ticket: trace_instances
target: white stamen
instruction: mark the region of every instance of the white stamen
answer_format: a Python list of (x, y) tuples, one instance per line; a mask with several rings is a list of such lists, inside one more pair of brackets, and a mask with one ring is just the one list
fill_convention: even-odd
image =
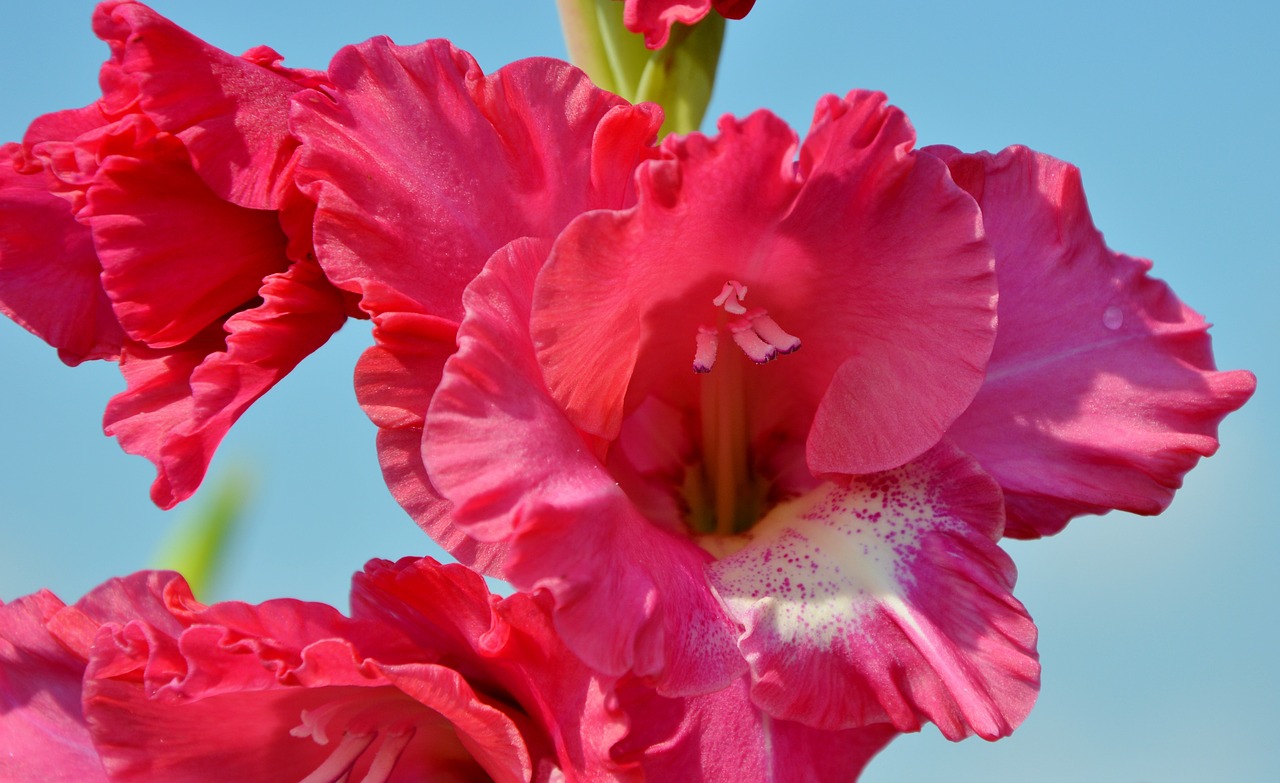
[(726, 311), (735, 315), (741, 315), (747, 312), (742, 303), (747, 293), (748, 288), (735, 280), (727, 281), (719, 295), (713, 299), (713, 304), (718, 307), (723, 306)]
[(385, 735), (366, 774), (359, 783), (386, 783), (401, 755), (413, 737), (415, 730), (410, 726), (402, 731), (389, 733)]
[(338, 783), (344, 781), (358, 758), (374, 741), (377, 733), (357, 734), (347, 732), (337, 747), (317, 769), (298, 783)]
[(708, 373), (714, 365), (717, 356), (718, 340), (716, 327), (700, 326), (697, 333), (695, 355), (693, 362), (693, 370), (697, 373)]
[(734, 340), (750, 360), (758, 364), (765, 364), (778, 356), (777, 350), (774, 346), (762, 340), (758, 334), (754, 331), (750, 322), (743, 320), (728, 325)]
[(761, 339), (775, 347), (780, 354), (788, 354), (800, 348), (802, 343), (798, 338), (786, 332), (763, 310), (757, 314), (749, 317), (752, 329)]

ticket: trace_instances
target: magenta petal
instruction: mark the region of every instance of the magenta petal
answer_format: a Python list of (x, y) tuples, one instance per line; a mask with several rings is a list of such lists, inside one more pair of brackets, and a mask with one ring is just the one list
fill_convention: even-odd
[(273, 212), (240, 208), (219, 198), (193, 173), (185, 150), (172, 136), (139, 140), (131, 155), (113, 154), (101, 163), (80, 218), (91, 227), (104, 272), (102, 282), (129, 337), (159, 349), (179, 345), (257, 296), (264, 277), (286, 268), (285, 237)]
[(689, 692), (723, 686), (744, 667), (731, 641), (735, 630), (711, 592), (704, 574), (705, 554), (687, 540), (657, 528), (641, 516), (545, 390), (527, 330), (532, 282), (546, 251), (546, 242), (518, 241), (498, 252), (465, 294), (468, 316), (459, 331), (459, 352), (450, 359), (428, 415), (425, 458), (432, 480), (455, 505), (455, 523), (481, 540), (506, 540), (511, 544), (503, 575), (521, 590), (548, 590), (556, 598), (555, 623), (571, 648), (593, 666), (609, 675), (631, 671), (654, 678), (665, 692)]
[[(711, 11), (713, 4), (712, 0), (626, 0), (623, 15), (624, 26), (633, 33), (644, 34), (646, 48), (659, 49), (666, 45), (673, 24), (693, 25), (702, 19)], [(720, 0), (721, 5), (727, 0)]]
[(71, 780), (87, 783), (107, 782), (107, 775), (94, 749), (82, 711), (80, 695), (86, 661), (65, 649), (46, 628), (47, 622), (65, 606), (49, 592), (41, 592), (0, 606), (0, 780), (8, 782)]
[[(538, 281), (531, 326), (548, 386), (577, 427), (609, 441), (617, 437), (622, 420), (647, 394), (689, 389), (691, 360), (710, 362), (711, 350), (697, 339), (724, 322), (718, 350), (736, 361), (743, 351), (755, 362), (742, 373), (752, 406), (752, 426), (763, 432), (774, 419), (790, 438), (807, 439), (808, 466), (815, 474), (875, 472), (900, 465), (931, 448), (977, 393), (995, 333), (995, 265), (973, 199), (953, 184), (945, 165), (910, 150), (915, 136), (904, 116), (879, 94), (855, 93), (822, 101), (796, 166), (796, 135), (775, 116), (761, 111), (742, 121), (725, 116), (714, 139), (695, 134), (663, 142), (674, 159), (649, 161), (637, 172), (638, 205), (627, 211), (587, 213), (562, 232)], [(721, 298), (727, 287), (738, 292), (732, 306)]]
[(649, 780), (706, 783), (735, 780), (780, 783), (848, 783), (856, 779), (869, 761), (898, 733), (888, 724), (830, 732), (768, 716), (750, 701), (748, 682), (744, 677), (719, 692), (683, 699), (665, 699), (632, 680), (618, 686), (620, 709), (629, 718), (630, 732), (614, 749), (615, 757), (637, 761)]
[(1249, 399), (1256, 381), (1250, 372), (1216, 372), (1205, 320), (1181, 302), (1163, 282), (1146, 276), (1151, 263), (1110, 251), (1090, 218), (1077, 168), (1020, 146), (999, 153), (966, 155), (948, 148), (930, 148), (950, 165), (957, 182), (980, 201), (985, 226), (996, 252), (1000, 294), (998, 334), (986, 380), (977, 398), (949, 433), (956, 443), (975, 457), (1003, 487), (1008, 505), (1008, 535), (1027, 538), (1056, 533), (1075, 515), (1118, 509), (1151, 515), (1164, 509), (1197, 459), (1216, 452), (1218, 422)]
[(739, 643), (751, 663), (753, 700), (772, 716), (832, 730), (889, 722), (902, 731), (918, 730), (923, 720), (933, 721), (950, 740), (974, 733), (991, 740), (1009, 734), (1029, 712), (1040, 684), (1033, 623), (1011, 593), (1016, 575), (1012, 562), (995, 544), (1002, 531), (1001, 497), (995, 483), (953, 447), (943, 445), (908, 466), (880, 474), (847, 479), (847, 484), (827, 483), (803, 497), (778, 506), (745, 537), (745, 547), (711, 567), (718, 592), (747, 627)]
[(217, 323), (191, 341), (171, 350), (154, 350), (139, 346), (127, 348), (120, 367), (129, 387), (109, 402), (104, 420), (106, 433), (117, 437), (125, 451), (147, 457), (157, 466), (157, 478), (152, 487), (152, 500), (165, 509), (190, 496), (200, 484), (217, 444), (244, 410), (325, 341), (346, 320), (342, 298), (327, 283), (314, 263), (297, 263), (286, 272), (268, 277), (260, 292), (262, 303), (253, 309), (241, 311), (225, 321), (225, 346)]
[(102, 3), (94, 17), (95, 32), (112, 45), (120, 71), (137, 80), (142, 109), (160, 128), (178, 136), (190, 153), (192, 166), (220, 197), (242, 206), (259, 209), (278, 209), (289, 175), (288, 167), (297, 142), (288, 134), (289, 97), (298, 90), (324, 82), (322, 73), (281, 68), (278, 54), (260, 49), (240, 58), (209, 45), (143, 5), (132, 2)]
[(292, 129), (303, 142), (297, 177), (302, 189), (318, 202), (315, 240), (320, 261), (336, 285), (362, 294), (366, 312), (423, 312), (454, 320), (462, 318), (460, 292), (495, 250), (518, 236), (552, 236), (574, 216), (592, 206), (621, 206), (613, 202), (624, 190), (632, 169), (597, 165), (596, 155), (611, 162), (642, 156), (660, 121), (652, 107), (635, 107), (593, 86), (582, 71), (550, 59), (522, 60), (486, 77), (469, 55), (440, 40), (404, 48), (376, 39), (341, 51), (332, 62), (333, 101), (313, 92), (297, 96)]
[(21, 174), (14, 171), (14, 158), (19, 148), (13, 144), (0, 147), (0, 209), (6, 217), (0, 233), (0, 311), (57, 349), (62, 360), (73, 365), (88, 359), (118, 358), (124, 336), (100, 283), (101, 267), (88, 229), (75, 221), (69, 202), (49, 192), (49, 179), (46, 173)]

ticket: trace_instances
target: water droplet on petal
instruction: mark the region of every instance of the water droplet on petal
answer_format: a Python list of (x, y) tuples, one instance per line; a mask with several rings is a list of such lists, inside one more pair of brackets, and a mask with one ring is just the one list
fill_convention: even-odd
[(1113, 305), (1106, 308), (1103, 315), (1103, 323), (1105, 327), (1111, 330), (1117, 330), (1122, 326), (1124, 318), (1123, 312), (1121, 308)]

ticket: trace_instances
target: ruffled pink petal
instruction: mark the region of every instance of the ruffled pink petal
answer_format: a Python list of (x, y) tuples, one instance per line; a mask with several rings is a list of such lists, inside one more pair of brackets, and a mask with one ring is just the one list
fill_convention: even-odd
[(979, 201), (988, 234), (995, 248), (1000, 289), (999, 331), (986, 380), (979, 395), (949, 433), (956, 443), (975, 457), (1003, 487), (1008, 507), (1008, 535), (1027, 538), (1056, 533), (1074, 516), (1117, 509), (1152, 515), (1163, 510), (1198, 459), (1216, 452), (1218, 423), (1247, 400), (1256, 386), (1253, 375), (1244, 371), (1216, 372), (1205, 319), (1182, 303), (1163, 282), (1146, 276), (1151, 262), (1110, 251), (1090, 218), (1077, 168), (1020, 146), (996, 154), (963, 154), (947, 147), (929, 150), (949, 163), (956, 181)]
[(825, 484), (810, 494), (778, 506), (747, 535), (744, 548), (712, 565), (713, 580), (721, 596), (746, 627), (739, 644), (751, 664), (753, 701), (772, 716), (833, 730), (889, 722), (902, 731), (916, 730), (927, 719), (953, 740), (973, 732), (989, 740), (1009, 734), (1031, 710), (1039, 684), (1035, 626), (1011, 593), (1016, 573), (1011, 561), (995, 544), (1002, 531), (1001, 497), (996, 484), (953, 447), (944, 445), (908, 466), (884, 473)]
[(237, 57), (207, 44), (145, 6), (134, 2), (105, 2), (98, 7), (94, 19), (95, 32), (113, 47), (114, 67), (135, 81), (140, 94), (139, 106), (161, 129), (179, 136), (190, 154), (191, 164), (218, 196), (239, 205), (257, 209), (277, 209), (288, 186), (290, 161), (298, 143), (288, 134), (289, 97), (301, 89), (325, 83), (322, 73), (284, 68), (279, 54), (263, 47)]
[(106, 774), (91, 741), (79, 699), (86, 660), (63, 647), (47, 629), (46, 622), (65, 606), (47, 590), (0, 606), (0, 779), (7, 782), (69, 780), (87, 783), (107, 782)]
[(706, 555), (686, 539), (659, 529), (641, 517), (543, 386), (526, 326), (534, 276), (544, 257), (547, 243), (521, 240), (498, 252), (465, 295), (468, 315), (459, 332), (459, 352), (450, 359), (428, 414), (425, 459), (433, 483), (455, 504), (455, 524), (481, 540), (506, 540), (510, 548), (503, 575), (521, 590), (547, 589), (555, 598), (555, 624), (572, 649), (594, 667), (610, 675), (629, 671), (654, 678), (664, 692), (687, 692), (722, 687), (744, 667), (731, 641), (735, 631), (712, 594), (703, 572)]
[[(303, 144), (297, 175), (301, 188), (319, 204), (315, 234), (319, 259), (336, 285), (362, 294), (366, 312), (422, 312), (457, 321), (462, 317), (461, 292), (496, 249), (521, 236), (552, 236), (578, 213), (624, 194), (633, 164), (646, 152), (662, 118), (652, 106), (631, 107), (617, 97), (594, 87), (581, 70), (547, 59), (522, 60), (486, 77), (469, 55), (440, 40), (402, 48), (382, 38), (340, 51), (331, 65), (334, 100), (310, 92), (297, 96), (292, 128)], [(630, 159), (627, 166), (601, 165)]]
[(750, 702), (748, 682), (745, 678), (716, 693), (682, 699), (666, 699), (632, 680), (619, 685), (620, 710), (627, 716), (632, 730), (613, 749), (617, 760), (637, 760), (648, 780), (708, 783), (731, 780), (783, 783), (847, 783), (856, 779), (869, 761), (898, 733), (888, 724), (837, 731), (825, 731), (768, 716)]
[(116, 315), (130, 337), (157, 349), (177, 346), (257, 296), (264, 277), (286, 269), (285, 236), (273, 212), (240, 208), (221, 199), (193, 172), (185, 148), (171, 135), (139, 139), (131, 155), (115, 154), (102, 161), (79, 218), (90, 226), (103, 268), (102, 283), (113, 302)]
[(200, 483), (219, 441), (243, 411), (331, 336), (346, 320), (342, 297), (327, 282), (315, 264), (296, 263), (285, 272), (267, 277), (260, 292), (262, 304), (235, 314), (225, 322), (225, 344), (218, 324), (175, 349), (155, 350), (139, 346), (127, 348), (120, 367), (129, 387), (109, 402), (104, 421), (106, 433), (117, 437), (125, 451), (147, 457), (158, 467), (151, 494), (154, 503), (165, 509), (190, 496)]
[[(672, 25), (678, 23), (692, 26), (703, 18), (712, 10), (713, 0), (688, 0), (684, 2), (677, 0), (626, 0), (623, 15), (624, 24), (629, 31), (644, 35), (646, 46), (650, 49), (659, 49), (666, 45)], [(719, 0), (715, 5), (725, 5), (731, 8), (737, 5), (746, 5), (748, 11), (754, 0), (744, 3), (739, 0)]]
[(611, 749), (626, 730), (608, 706), (611, 689), (567, 649), (552, 625), (550, 613), (533, 596), (519, 593), (499, 601), (491, 595), (480, 576), (457, 565), (441, 565), (427, 558), (406, 558), (396, 563), (372, 560), (353, 582), (352, 616), (397, 625), (435, 662), (443, 663), (463, 674), (476, 690), (490, 693), (503, 692), (522, 706), (539, 730), (524, 732), (537, 767), (555, 760), (571, 780), (595, 780), (602, 769), (611, 770), (610, 780), (631, 780), (631, 775), (610, 758)]
[(89, 230), (75, 221), (69, 202), (49, 192), (49, 176), (43, 172), (20, 174), (14, 168), (18, 145), (0, 146), (0, 209), (6, 217), (0, 232), (0, 311), (57, 349), (61, 360), (71, 365), (90, 359), (116, 359), (125, 337), (99, 281), (101, 270)]
[[(820, 103), (797, 168), (794, 132), (765, 111), (741, 121), (723, 118), (716, 139), (695, 134), (663, 144), (676, 159), (647, 162), (638, 175), (639, 204), (626, 212), (593, 212), (578, 219), (562, 233), (538, 282), (531, 326), (550, 390), (579, 428), (608, 440), (617, 437), (623, 416), (648, 395), (686, 388), (698, 335), (709, 326), (722, 332), (719, 351), (739, 353), (727, 333), (758, 308), (768, 312), (752, 335), (780, 340), (776, 353), (794, 351), (793, 335), (804, 347), (763, 366), (745, 368), (758, 429), (773, 425), (799, 440), (808, 436), (808, 465), (816, 473), (864, 473), (895, 467), (929, 449), (976, 394), (994, 337), (995, 283), (991, 250), (983, 239), (978, 208), (936, 159), (911, 153), (915, 135), (903, 115), (878, 94), (852, 93), (845, 101), (831, 97)], [(745, 289), (735, 315), (726, 315), (715, 302), (730, 283)]]

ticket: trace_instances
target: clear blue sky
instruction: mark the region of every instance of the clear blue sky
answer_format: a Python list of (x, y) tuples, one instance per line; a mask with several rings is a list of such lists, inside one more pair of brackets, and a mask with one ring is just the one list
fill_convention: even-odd
[[(1280, 138), (1280, 12), (1271, 4), (973, 2), (872, 3), (760, 0), (748, 20), (730, 25), (711, 117), (769, 107), (803, 131), (820, 94), (863, 87), (883, 90), (912, 117), (922, 143), (949, 143), (971, 151), (1023, 143), (1080, 165), (1095, 219), (1115, 249), (1156, 260), (1155, 272), (1212, 321), (1220, 367), (1253, 369), (1259, 376), (1258, 396), (1222, 428), (1222, 453), (1198, 467), (1168, 513), (1153, 519), (1117, 515), (1079, 520), (1053, 540), (1008, 545), (1022, 573), (1017, 593), (1040, 624), (1044, 683), (1039, 705), (1013, 739), (949, 744), (932, 731), (899, 740), (869, 768), (864, 781), (1195, 782), (1280, 780), (1272, 710), (1280, 685), (1273, 659), (1280, 640), (1280, 531), (1269, 493), (1276, 485), (1280, 407), (1276, 402), (1280, 225), (1276, 140)], [(345, 605), (347, 579), (367, 558), (438, 552), (389, 498), (378, 474), (371, 426), (353, 402), (350, 371), (369, 334), (353, 323), (241, 419), (213, 464), (213, 481), (235, 463), (259, 474), (257, 497), (217, 596), (259, 600), (285, 594)], [(45, 345), (6, 320), (0, 323), (0, 444), (0, 598), (9, 599), (47, 585), (69, 601), (103, 579), (148, 565), (157, 543), (185, 509), (163, 514), (147, 502), (152, 468), (100, 434), (101, 409), (122, 384), (113, 365), (64, 368)], [(322, 68), (337, 48), (380, 33), (408, 43), (448, 36), (491, 70), (521, 56), (564, 54), (552, 0), (475, 3), (309, 2), (242, 0), (201, 3), (156, 1), (152, 5), (197, 34), (232, 52), (265, 42), (285, 54), (289, 64)], [(90, 1), (10, 6), (0, 33), (0, 140), (17, 140), (35, 115), (95, 99), (97, 66), (106, 54), (89, 29)]]

